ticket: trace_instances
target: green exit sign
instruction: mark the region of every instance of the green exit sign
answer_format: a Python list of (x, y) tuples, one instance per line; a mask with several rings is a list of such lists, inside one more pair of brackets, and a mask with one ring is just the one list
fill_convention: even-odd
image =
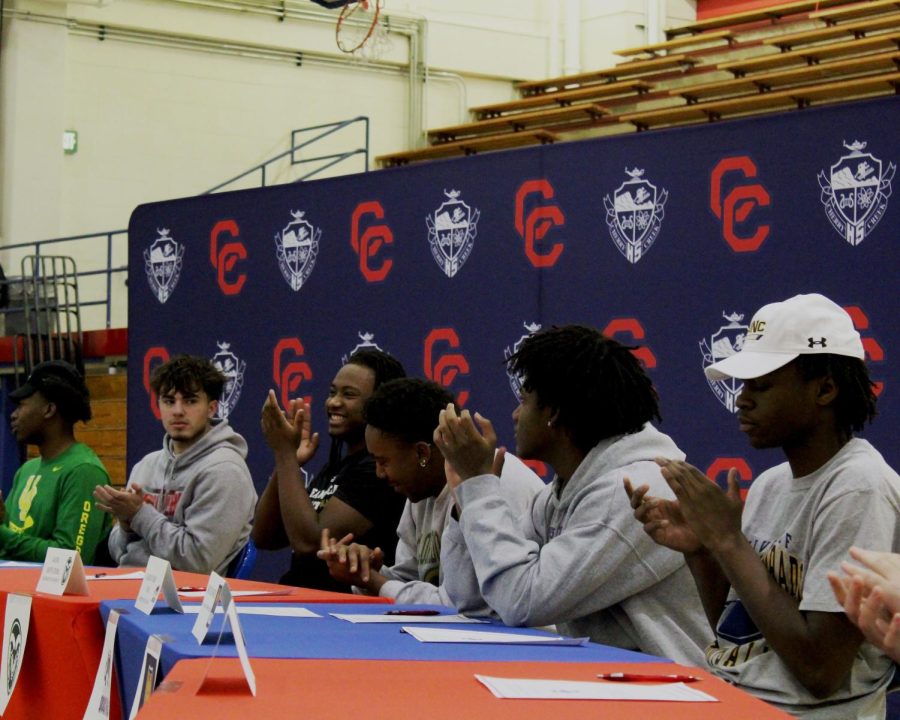
[(74, 154), (77, 152), (78, 142), (78, 135), (77, 131), (71, 130), (65, 130), (63, 134), (62, 146), (65, 154)]

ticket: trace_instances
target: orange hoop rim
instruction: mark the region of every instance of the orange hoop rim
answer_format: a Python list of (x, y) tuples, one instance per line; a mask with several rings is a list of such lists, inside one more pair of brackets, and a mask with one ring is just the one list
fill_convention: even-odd
[[(359, 50), (372, 36), (379, 19), (381, 2), (378, 0), (357, 0), (354, 2), (350, 2), (342, 8), (337, 22), (335, 34), (336, 38), (336, 44), (341, 51), (349, 54)], [(363, 11), (368, 10), (370, 5), (374, 8), (372, 12), (372, 19), (365, 31), (365, 33), (359, 41), (351, 47), (345, 43), (346, 37), (342, 40), (342, 29), (346, 21), (352, 17), (361, 6)]]

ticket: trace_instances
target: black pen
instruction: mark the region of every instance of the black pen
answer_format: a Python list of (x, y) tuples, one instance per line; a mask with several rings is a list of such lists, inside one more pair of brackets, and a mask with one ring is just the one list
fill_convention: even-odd
[(429, 610), (392, 610), (383, 612), (386, 615), (413, 616), (435, 616), (440, 615), (440, 612), (436, 610)]

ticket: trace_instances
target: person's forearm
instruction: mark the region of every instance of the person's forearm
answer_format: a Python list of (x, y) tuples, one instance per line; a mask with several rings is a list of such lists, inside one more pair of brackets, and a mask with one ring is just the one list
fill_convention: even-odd
[(692, 575), (702, 602), (704, 610), (711, 627), (714, 632), (725, 605), (730, 585), (729, 581), (716, 561), (705, 548), (693, 553), (688, 553), (684, 555), (686, 563)]
[(255, 512), (251, 536), (256, 546), (261, 549), (272, 550), (280, 549), (286, 545), (287, 541), (282, 522), (278, 489), (277, 473), (273, 471), (259, 499)]
[(318, 521), (318, 516), (301, 479), (300, 470), (293, 451), (287, 449), (276, 453), (277, 489), (282, 523), (289, 542), (294, 552), (301, 555), (313, 554), (319, 549), (321, 532)]
[(858, 642), (836, 647), (830, 633), (815, 632), (810, 626), (807, 613), (800, 612), (799, 601), (778, 585), (746, 538), (741, 534), (725, 539), (709, 550), (769, 646), (774, 650), (801, 684), (817, 697), (826, 697), (834, 692), (849, 672)]

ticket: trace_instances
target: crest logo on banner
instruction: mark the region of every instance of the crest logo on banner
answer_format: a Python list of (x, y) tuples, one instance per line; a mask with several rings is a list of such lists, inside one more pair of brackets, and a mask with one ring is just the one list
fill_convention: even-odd
[(644, 178), (644, 170), (637, 168), (630, 170), (626, 168), (625, 173), (630, 177), (611, 195), (604, 196), (604, 205), (607, 212), (606, 220), (613, 243), (631, 264), (636, 264), (650, 248), (658, 236), (664, 216), (664, 207), (668, 197), (668, 191), (657, 187)]
[(819, 171), (818, 180), (822, 191), (820, 199), (824, 206), (827, 218), (838, 233), (854, 246), (859, 245), (880, 221), (884, 214), (892, 191), (891, 183), (897, 167), (891, 162), (886, 169), (881, 160), (864, 151), (868, 143), (857, 140), (850, 144), (842, 143), (849, 152), (831, 166), (828, 176), (824, 171)]
[[(728, 321), (728, 325), (723, 325), (713, 334), (699, 343), (703, 361), (703, 368), (724, 359), (740, 351), (748, 333), (748, 326), (742, 323), (744, 315), (737, 313), (727, 314), (723, 312), (724, 319)], [(725, 408), (732, 413), (737, 413), (736, 400), (743, 387), (743, 381), (733, 378), (728, 378), (721, 380), (713, 380), (706, 378), (710, 388)]]
[[(528, 337), (541, 329), (541, 323), (522, 323), (527, 332), (520, 337), (511, 347), (507, 346), (504, 350), (504, 357), (507, 360), (519, 350), (522, 344)], [(522, 380), (520, 376), (515, 374), (507, 367), (507, 374), (512, 391), (517, 400), (521, 402)]]
[(239, 359), (230, 348), (230, 343), (217, 341), (218, 351), (211, 359), (214, 366), (222, 372), (226, 379), (215, 416), (225, 421), (237, 405), (244, 381), (244, 375), (246, 367), (246, 361)]
[(435, 261), (444, 273), (450, 278), (454, 277), (468, 258), (473, 248), (477, 230), (477, 223), (480, 217), (480, 211), (471, 207), (459, 199), (460, 191), (456, 190), (443, 191), (447, 198), (434, 213), (425, 219), (429, 230), (429, 244)]
[(342, 364), (346, 364), (352, 355), (359, 350), (366, 349), (376, 350), (384, 352), (382, 348), (378, 344), (374, 342), (374, 333), (358, 332), (358, 336), (360, 341), (350, 352), (342, 356)]
[(176, 287), (181, 273), (184, 251), (184, 246), (169, 236), (170, 229), (157, 229), (158, 237), (143, 254), (145, 262), (145, 270), (150, 287), (161, 304), (167, 301)]
[(284, 278), (293, 291), (298, 291), (313, 271), (319, 248), (319, 243), (322, 233), (321, 229), (314, 226), (304, 217), (306, 211), (290, 211), (293, 219), (281, 232), (275, 234), (276, 252), (278, 264)]

